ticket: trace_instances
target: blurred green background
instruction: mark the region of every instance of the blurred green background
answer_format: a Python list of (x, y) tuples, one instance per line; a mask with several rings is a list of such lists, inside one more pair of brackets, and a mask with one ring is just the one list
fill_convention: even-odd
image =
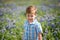
[(38, 9), (37, 14), (38, 14), (37, 17), (38, 21), (41, 23), (43, 31), (43, 40), (60, 40), (60, 0), (0, 0), (0, 40), (22, 40), (23, 32), (23, 24), (26, 19), (25, 12), (26, 8), (31, 5), (35, 5), (37, 8)]

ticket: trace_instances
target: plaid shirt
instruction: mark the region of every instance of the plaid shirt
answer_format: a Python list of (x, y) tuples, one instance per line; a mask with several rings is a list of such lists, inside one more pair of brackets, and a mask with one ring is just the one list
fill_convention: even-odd
[(34, 20), (30, 25), (28, 21), (25, 21), (24, 25), (24, 29), (23, 40), (38, 40), (38, 35), (39, 31), (41, 34), (42, 32), (41, 24), (36, 20)]

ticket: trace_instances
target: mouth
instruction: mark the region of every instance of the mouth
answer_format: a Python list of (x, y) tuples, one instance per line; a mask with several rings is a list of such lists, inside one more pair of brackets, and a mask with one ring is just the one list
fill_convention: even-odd
[(32, 19), (27, 19), (30, 20), (34, 20)]
[(34, 19), (29, 19), (27, 20), (32, 22), (33, 20)]

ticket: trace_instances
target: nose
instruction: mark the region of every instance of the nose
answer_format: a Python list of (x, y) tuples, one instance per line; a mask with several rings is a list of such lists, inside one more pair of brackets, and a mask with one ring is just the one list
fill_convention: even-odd
[(30, 19), (33, 17), (28, 17)]

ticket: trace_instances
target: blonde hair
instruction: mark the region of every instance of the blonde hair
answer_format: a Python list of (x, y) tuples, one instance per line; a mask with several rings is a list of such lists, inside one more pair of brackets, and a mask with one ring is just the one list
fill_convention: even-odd
[(35, 14), (37, 12), (37, 8), (34, 6), (28, 6), (26, 9), (26, 14), (30, 14), (32, 11), (32, 9), (35, 10)]

